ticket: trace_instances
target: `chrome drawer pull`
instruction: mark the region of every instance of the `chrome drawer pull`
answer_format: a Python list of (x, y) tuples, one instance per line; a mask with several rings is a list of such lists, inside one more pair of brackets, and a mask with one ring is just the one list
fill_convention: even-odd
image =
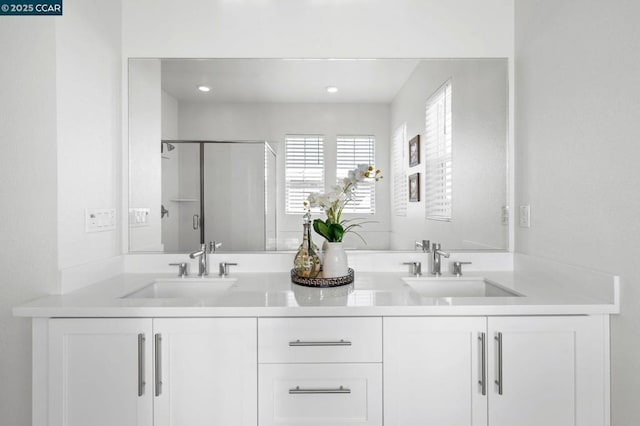
[(486, 336), (484, 332), (480, 332), (478, 338), (480, 345), (480, 353), (481, 369), (480, 367), (481, 376), (479, 382), (480, 387), (481, 385), (481, 393), (484, 397), (486, 394), (486, 360), (485, 356), (486, 352)]
[(498, 386), (498, 395), (503, 395), (503, 346), (502, 333), (498, 332), (496, 336), (494, 337), (497, 343), (497, 358), (498, 364), (497, 375), (497, 379), (493, 382)]
[(144, 334), (140, 333), (138, 336), (138, 395), (139, 397), (144, 395), (146, 382), (145, 381), (145, 345), (146, 339)]
[(341, 340), (339, 341), (302, 341), (298, 340), (289, 342), (289, 346), (292, 347), (315, 346), (351, 346), (353, 342), (349, 341)]
[(314, 388), (310, 388), (302, 389), (298, 386), (295, 387), (297, 388), (289, 389), (289, 394), (350, 394), (352, 389), (345, 388), (342, 386), (336, 389)]
[(161, 334), (157, 333), (155, 336), (155, 396), (157, 397), (161, 395), (162, 391), (162, 356), (161, 352), (162, 344), (162, 339)]

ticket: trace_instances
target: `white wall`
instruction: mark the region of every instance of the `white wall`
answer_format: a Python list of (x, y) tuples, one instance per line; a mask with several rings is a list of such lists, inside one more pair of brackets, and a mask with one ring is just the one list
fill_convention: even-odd
[(123, 47), (125, 57), (180, 57), (187, 58), (210, 57), (246, 58), (259, 57), (511, 57), (513, 52), (513, 0), (457, 0), (453, 1), (431, 0), (280, 0), (276, 1), (254, 0), (235, 1), (223, 0), (139, 0), (123, 2)]
[(56, 104), (55, 29), (54, 20), (32, 17), (0, 17), (0, 39), (6, 41), (0, 45), (0, 100), (0, 129), (2, 152), (0, 160), (0, 306), (0, 422), (5, 426), (23, 426), (31, 423), (31, 333), (29, 319), (11, 317), (11, 308), (16, 305), (57, 291), (57, 241)]
[[(120, 255), (120, 225), (127, 216), (117, 210), (118, 230), (93, 233), (85, 233), (85, 208), (119, 208), (122, 194), (120, 190), (121, 124), (121, 10), (119, 1), (72, 0), (65, 2), (63, 16), (54, 18), (56, 25), (56, 55), (58, 187), (58, 259), (60, 270)], [(42, 17), (43, 21), (51, 18)]]
[(621, 315), (612, 317), (611, 328), (612, 354), (612, 414), (614, 426), (636, 426), (640, 417), (639, 391), (640, 385), (640, 245), (637, 240), (640, 235), (640, 174), (638, 166), (640, 155), (640, 83), (640, 29), (636, 17), (640, 16), (640, 2), (619, 0), (604, 2), (595, 0), (542, 2), (533, 0), (521, 0), (516, 5), (516, 90), (517, 204), (531, 204), (531, 229), (517, 228), (516, 251), (619, 274), (622, 282)]
[[(161, 225), (161, 242), (166, 252), (179, 252), (179, 204), (170, 201), (170, 199), (176, 199), (179, 193), (179, 172), (178, 168), (179, 162), (179, 146), (173, 144), (175, 148), (170, 152), (165, 144), (161, 162), (161, 168), (162, 180), (161, 193), (162, 203), (169, 212), (165, 217), (160, 219)], [(176, 99), (168, 93), (163, 90), (161, 93), (161, 136), (163, 140), (174, 140), (178, 138), (178, 103)]]
[(161, 121), (162, 117), (161, 104), (161, 68), (159, 60), (149, 59), (130, 62), (129, 67), (129, 150), (130, 162), (136, 166), (130, 168), (130, 208), (143, 209), (150, 209), (147, 225), (130, 227), (129, 237), (131, 250), (144, 251), (154, 251), (163, 249), (161, 243), (162, 235), (160, 214), (162, 173), (160, 146), (162, 128)]
[[(508, 249), (508, 226), (502, 223), (502, 208), (507, 202), (507, 153), (508, 77), (506, 60), (435, 60), (421, 63), (412, 74), (393, 101), (391, 109), (391, 128), (396, 129), (406, 121), (408, 139), (421, 134), (420, 165), (409, 168), (407, 159), (402, 163), (406, 175), (420, 173), (421, 202), (408, 202), (406, 217), (391, 215), (392, 249), (413, 250), (415, 240), (427, 239), (440, 243), (446, 249)], [(425, 112), (427, 99), (448, 80), (452, 82), (452, 135), (453, 179), (452, 222), (425, 220)], [(404, 144), (405, 158), (408, 158), (408, 144)]]
[[(286, 134), (324, 134), (325, 164), (325, 188), (335, 184), (336, 162), (336, 135), (373, 135), (376, 140), (376, 166), (385, 172), (389, 170), (389, 124), (390, 110), (388, 104), (297, 104), (293, 103), (251, 104), (214, 104), (179, 102), (179, 134), (182, 139), (211, 140), (268, 140), (280, 153), (277, 157), (277, 228), (279, 249), (297, 249), (302, 239), (301, 214), (285, 214), (284, 186), (284, 138)], [(389, 179), (384, 179), (376, 184), (376, 214), (366, 219), (376, 221), (357, 231), (366, 239), (366, 245), (352, 235), (345, 236), (345, 246), (374, 249), (389, 247)], [(351, 215), (345, 214), (345, 219)]]
[(33, 298), (61, 291), (59, 273), (67, 268), (110, 258), (119, 254), (120, 231), (84, 234), (84, 211), (85, 207), (114, 208), (120, 203), (121, 95), (121, 11), (119, 2), (81, 1), (67, 0), (62, 17), (0, 17), (0, 32), (2, 38), (0, 75), (1, 79), (0, 132), (4, 140), (0, 166), (2, 212), (0, 216), (0, 267), (4, 278), (0, 284), (0, 344), (2, 355), (0, 366), (0, 416), (3, 425), (25, 425), (31, 422), (31, 395), (30, 321), (11, 318), (10, 308)]
[(163, 140), (178, 139), (178, 100), (170, 94), (163, 90), (161, 90), (161, 136)]

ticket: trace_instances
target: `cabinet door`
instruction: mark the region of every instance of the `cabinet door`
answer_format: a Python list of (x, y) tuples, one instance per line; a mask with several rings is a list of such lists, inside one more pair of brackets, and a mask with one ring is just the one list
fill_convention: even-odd
[(486, 318), (384, 318), (384, 426), (440, 425), (455, 426), (476, 426), (487, 425), (486, 373), (483, 367), (483, 340), (486, 336)]
[(151, 384), (152, 362), (150, 346), (152, 323), (150, 319), (54, 319), (49, 321), (49, 426), (152, 426), (152, 390)]
[(238, 426), (255, 426), (257, 422), (257, 324), (255, 318), (200, 318), (196, 319), (154, 319), (154, 341), (157, 376), (155, 381), (162, 385), (155, 387), (154, 426), (209, 426), (213, 425)]
[(503, 317), (489, 318), (488, 327), (491, 343), (489, 347), (489, 376), (491, 381), (489, 403), (489, 425), (494, 426), (575, 426), (599, 426), (609, 424), (605, 385), (606, 369), (605, 319), (601, 316), (571, 316), (567, 317)]

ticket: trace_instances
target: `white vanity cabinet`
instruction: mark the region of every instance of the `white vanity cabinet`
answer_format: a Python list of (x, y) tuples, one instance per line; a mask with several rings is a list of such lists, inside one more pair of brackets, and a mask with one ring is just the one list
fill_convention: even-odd
[(150, 343), (152, 339), (152, 319), (54, 319), (49, 321), (48, 392), (48, 426), (111, 426), (115, 425), (132, 426), (151, 426), (153, 422), (152, 353)]
[(175, 318), (48, 319), (46, 419), (33, 424), (52, 426), (201, 426), (217, 424), (228, 426), (340, 426), (407, 426), (432, 424), (452, 426), (609, 426), (608, 315), (582, 316), (449, 317)]
[(384, 319), (384, 426), (435, 425), (460, 426), (476, 426), (487, 425), (487, 396), (482, 391), (482, 343), (479, 339), (486, 332), (487, 320), (483, 317), (442, 318), (436, 317), (398, 317)]
[(607, 316), (590, 316), (429, 318), (384, 318), (385, 406), (385, 426), (428, 424), (510, 426), (570, 426), (600, 426), (609, 424), (608, 395)]
[(216, 318), (174, 319), (154, 319), (155, 372), (160, 376), (154, 380), (161, 383), (160, 389), (155, 385), (154, 416), (154, 426), (209, 426), (214, 425), (237, 426), (255, 426), (257, 421), (257, 379), (256, 318)]
[(187, 424), (191, 426), (218, 424), (234, 426), (255, 426), (257, 422), (256, 318), (202, 318), (197, 319), (54, 319), (49, 321), (49, 426), (113, 426), (175, 426)]
[(258, 323), (259, 359), (259, 426), (309, 425), (318, 426), (382, 426), (382, 318), (348, 318), (260, 318)]
[(520, 426), (563, 426), (567, 425), (590, 426), (609, 425), (608, 374), (608, 316), (551, 316), (547, 317), (490, 317), (488, 322), (488, 375), (491, 385), (489, 389), (489, 426), (511, 426), (516, 424)]

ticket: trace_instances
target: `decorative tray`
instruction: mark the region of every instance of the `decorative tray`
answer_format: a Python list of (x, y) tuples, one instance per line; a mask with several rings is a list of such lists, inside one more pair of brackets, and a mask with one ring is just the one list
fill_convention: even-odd
[(328, 278), (320, 277), (311, 278), (305, 277), (301, 277), (297, 275), (294, 269), (291, 270), (291, 279), (293, 283), (304, 286), (311, 287), (325, 288), (328, 287), (334, 287), (346, 285), (353, 283), (354, 279), (354, 270), (350, 268), (348, 270), (348, 275), (339, 277)]

